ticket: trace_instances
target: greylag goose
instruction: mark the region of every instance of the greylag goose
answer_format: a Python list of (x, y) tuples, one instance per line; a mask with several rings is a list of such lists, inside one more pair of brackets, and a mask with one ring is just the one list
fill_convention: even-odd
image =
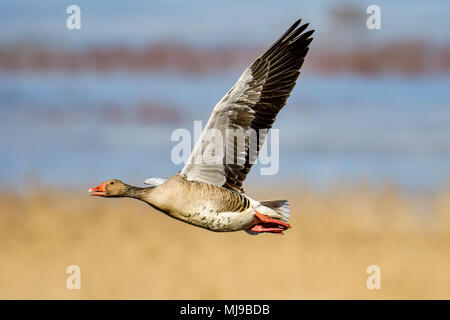
[[(300, 73), (300, 69), (308, 52), (314, 30), (305, 32), (309, 24), (300, 25), (302, 20), (298, 20), (266, 51), (245, 70), (235, 85), (216, 105), (209, 120), (183, 169), (168, 179), (156, 178), (147, 179), (144, 183), (149, 186), (144, 188), (128, 185), (117, 179), (107, 180), (96, 187), (88, 189), (92, 196), (109, 197), (130, 197), (143, 201), (169, 216), (193, 225), (217, 232), (227, 232), (243, 230), (252, 235), (267, 232), (281, 234), (290, 227), (288, 223), (290, 207), (287, 200), (257, 201), (245, 194), (243, 183), (253, 164), (278, 113), (286, 103)], [(256, 148), (251, 149), (252, 144), (250, 135), (243, 135), (243, 144), (236, 143), (236, 135), (227, 135), (229, 129), (253, 130), (257, 132)], [(225, 138), (222, 144), (217, 144), (217, 131)], [(220, 161), (212, 161), (207, 157), (218, 154)], [(229, 154), (224, 151), (229, 146), (233, 151), (230, 162)], [(218, 152), (217, 145), (222, 148), (223, 153)]]

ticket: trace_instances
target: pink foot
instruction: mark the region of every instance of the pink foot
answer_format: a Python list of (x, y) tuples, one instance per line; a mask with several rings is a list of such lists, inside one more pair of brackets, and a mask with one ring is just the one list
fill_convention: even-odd
[(256, 211), (255, 216), (257, 220), (257, 222), (249, 229), (252, 231), (260, 233), (265, 232), (275, 233), (279, 234), (283, 234), (283, 231), (287, 229), (292, 228), (291, 227), (288, 223), (272, 218), (267, 215), (262, 214)]
[(258, 212), (256, 212), (255, 215), (259, 221), (260, 220), (262, 223), (267, 224), (273, 224), (274, 226), (283, 227), (286, 229), (287, 229), (291, 228), (290, 224), (287, 223), (277, 219), (272, 218), (267, 215), (262, 214)]
[(285, 229), (277, 228), (267, 228), (260, 224), (257, 224), (250, 228), (250, 230), (256, 232), (260, 233), (267, 232), (281, 234), (283, 234), (283, 230)]

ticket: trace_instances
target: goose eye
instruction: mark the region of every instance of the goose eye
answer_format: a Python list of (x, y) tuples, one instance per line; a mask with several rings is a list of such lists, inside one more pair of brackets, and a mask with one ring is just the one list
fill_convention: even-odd
[(114, 183), (115, 182), (110, 182), (110, 185), (113, 185)]

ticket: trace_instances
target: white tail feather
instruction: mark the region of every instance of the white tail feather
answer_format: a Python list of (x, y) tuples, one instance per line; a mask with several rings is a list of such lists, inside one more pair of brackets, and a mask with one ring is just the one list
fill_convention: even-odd
[(288, 200), (273, 200), (269, 201), (260, 201), (261, 206), (256, 209), (256, 210), (262, 214), (266, 214), (273, 218), (279, 219), (286, 222), (289, 220), (290, 216), (290, 208)]

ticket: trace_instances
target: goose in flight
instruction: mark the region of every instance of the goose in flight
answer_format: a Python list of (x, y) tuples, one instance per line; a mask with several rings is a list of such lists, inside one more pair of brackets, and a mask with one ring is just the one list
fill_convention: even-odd
[[(128, 185), (117, 179), (106, 180), (96, 187), (88, 189), (92, 196), (109, 197), (129, 197), (144, 201), (156, 209), (172, 217), (187, 223), (213, 231), (226, 232), (243, 230), (252, 235), (267, 232), (281, 234), (289, 227), (289, 205), (287, 200), (257, 201), (245, 194), (243, 183), (253, 164), (278, 113), (286, 103), (300, 73), (300, 69), (308, 52), (314, 30), (305, 31), (309, 24), (300, 25), (302, 20), (298, 20), (267, 50), (246, 69), (233, 87), (215, 106), (209, 120), (183, 169), (168, 179), (156, 178), (147, 179), (144, 183), (149, 186), (144, 188)], [(229, 135), (232, 130), (240, 132), (249, 132), (257, 134)]]

